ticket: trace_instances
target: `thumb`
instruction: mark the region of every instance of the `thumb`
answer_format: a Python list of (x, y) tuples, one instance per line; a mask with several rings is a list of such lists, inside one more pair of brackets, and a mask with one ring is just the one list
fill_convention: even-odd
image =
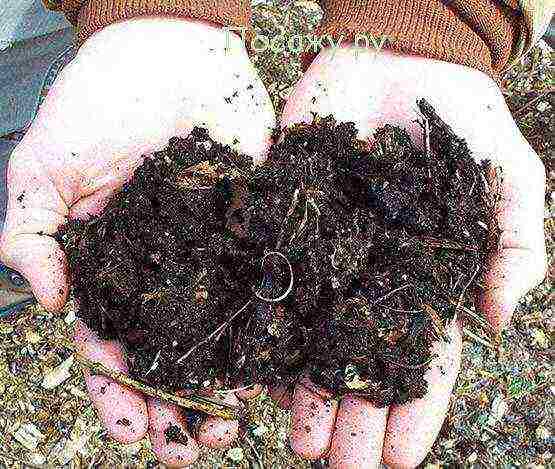
[(543, 279), (545, 272), (545, 259), (542, 251), (520, 248), (506, 248), (494, 255), (484, 279), (485, 287), (479, 301), (481, 307), (494, 330), (500, 332), (510, 321), (519, 299)]
[(535, 153), (530, 148), (518, 152), (519, 146), (514, 143), (515, 160), (506, 162), (498, 177), (492, 175), (492, 187), (499, 189), (499, 198), (496, 209), (500, 232), (499, 246), (500, 250), (494, 254), (490, 260), (489, 267), (483, 279), (485, 288), (478, 301), (491, 326), (499, 333), (510, 321), (519, 299), (543, 280), (546, 270), (546, 259), (544, 229), (543, 223), (545, 184), (546, 179), (544, 167)]
[(67, 298), (68, 286), (66, 271), (66, 258), (61, 248), (52, 236), (66, 220), (67, 207), (49, 177), (47, 172), (34, 157), (19, 146), (10, 157), (7, 176), (8, 199), (4, 229), (0, 238), (0, 259), (7, 266), (20, 272), (28, 281), (38, 301), (49, 311), (56, 311), (62, 308)]
[(66, 260), (65, 255), (54, 238), (46, 235), (30, 234), (19, 234), (12, 237), (6, 237), (1, 250), (3, 262), (8, 266), (20, 272), (28, 281), (36, 298), (44, 308), (52, 312), (60, 310), (66, 302), (68, 291), (68, 284), (66, 274)]

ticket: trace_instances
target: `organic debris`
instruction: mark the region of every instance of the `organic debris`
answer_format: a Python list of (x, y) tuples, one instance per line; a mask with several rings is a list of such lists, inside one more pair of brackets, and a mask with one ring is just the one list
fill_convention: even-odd
[(71, 356), (59, 365), (57, 367), (46, 372), (43, 378), (42, 384), (42, 388), (50, 390), (55, 388), (71, 377), (70, 369), (73, 365), (75, 356)]
[(23, 446), (28, 450), (35, 451), (40, 443), (45, 437), (42, 433), (34, 424), (30, 423), (26, 423), (16, 427), (13, 431), (13, 435), (16, 440)]

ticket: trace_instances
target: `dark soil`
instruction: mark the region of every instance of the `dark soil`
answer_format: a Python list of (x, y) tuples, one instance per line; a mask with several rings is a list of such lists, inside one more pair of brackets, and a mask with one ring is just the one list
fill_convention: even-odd
[(169, 425), (164, 432), (165, 437), (167, 444), (174, 442), (184, 445), (187, 445), (188, 441), (188, 437), (181, 429), (181, 428), (175, 425)]
[(211, 140), (205, 131), (197, 128), (188, 138), (173, 138), (166, 149), (149, 157), (101, 215), (87, 222), (72, 222), (57, 234), (67, 253), (80, 317), (104, 338), (119, 339), (127, 351), (131, 374), (137, 379), (171, 389), (196, 390), (213, 385), (231, 388), (253, 383), (294, 385), (301, 372), (307, 371), (315, 382), (337, 395), (352, 393), (363, 395), (379, 406), (402, 403), (424, 395), (427, 385), (424, 376), (431, 360), (433, 342), (446, 339), (445, 329), (461, 305), (472, 304), (487, 259), (497, 245), (498, 231), (494, 223), (495, 189), (490, 186), (494, 169), (474, 162), (464, 141), (455, 136), (424, 100), (419, 102), (427, 149), (418, 149), (404, 130), (390, 126), (377, 130), (373, 147), (357, 140), (353, 123), (337, 123), (330, 117), (287, 130), (271, 148), (267, 162), (260, 167)]

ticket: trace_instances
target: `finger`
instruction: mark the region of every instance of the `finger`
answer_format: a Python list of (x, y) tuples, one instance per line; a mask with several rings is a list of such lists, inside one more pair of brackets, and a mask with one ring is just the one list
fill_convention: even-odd
[(86, 221), (92, 217), (98, 215), (102, 212), (112, 196), (115, 192), (115, 188), (104, 188), (86, 198), (79, 201), (70, 209), (69, 217), (72, 219), (78, 219)]
[(434, 352), (439, 355), (432, 363), (430, 368), (426, 374), (426, 379), (428, 383), (428, 393), (422, 398), (401, 406), (394, 406), (390, 408), (383, 448), (383, 462), (391, 468), (401, 468), (416, 467), (425, 457), (430, 450), (441, 428), (447, 412), (451, 393), (460, 367), (462, 343), (461, 333), (459, 324), (453, 324), (448, 328), (449, 342), (439, 342), (434, 345)]
[(293, 451), (302, 457), (311, 460), (320, 458), (328, 451), (338, 407), (337, 401), (330, 398), (329, 394), (315, 387), (307, 378), (303, 378), (297, 385), (295, 389), (291, 408), (292, 418), (290, 442)]
[(545, 169), (533, 152), (523, 154), (521, 163), (502, 170), (499, 206), (497, 210), (502, 249), (492, 257), (488, 270), (484, 278), (485, 289), (479, 301), (483, 311), (495, 330), (500, 331), (510, 320), (519, 299), (543, 279), (546, 269), (545, 243), (543, 228), (544, 195), (545, 187)]
[[(238, 437), (239, 429), (238, 422), (226, 420), (216, 417), (209, 417), (206, 418), (199, 428), (198, 435), (198, 439), (200, 443), (211, 448), (222, 448), (230, 446), (233, 441)], [(247, 400), (255, 398), (263, 391), (263, 386), (256, 384), (238, 390), (238, 391), (227, 393), (223, 401), (231, 405), (236, 406), (240, 404), (239, 399), (243, 400)]]
[(388, 410), (387, 407), (381, 408), (376, 407), (364, 399), (351, 396), (346, 396), (341, 402), (335, 424), (335, 429), (333, 434), (329, 458), (329, 467), (345, 469), (354, 468), (370, 468), (379, 467), (381, 459)]
[(125, 183), (130, 180), (137, 169), (145, 161), (145, 155), (138, 153), (142, 156), (135, 156), (132, 158), (119, 157), (115, 155), (111, 161), (104, 167), (97, 165), (93, 166), (82, 172), (81, 179), (81, 186), (79, 189), (80, 198), (74, 202), (69, 211), (69, 218), (75, 218), (83, 220), (87, 220), (92, 216), (96, 216), (100, 214), (115, 193), (120, 190)]
[[(198, 434), (198, 442), (210, 448), (224, 448), (230, 445), (233, 441), (237, 439), (239, 430), (239, 425), (237, 421), (225, 420), (219, 417), (209, 416), (205, 420), (200, 426)], [(234, 393), (228, 393), (223, 401), (230, 405), (238, 405), (239, 401)]]
[(287, 410), (291, 407), (292, 399), (292, 393), (287, 386), (277, 386), (269, 390), (271, 397), (275, 402), (281, 409)]
[[(138, 441), (144, 437), (147, 431), (148, 419), (146, 404), (141, 394), (119, 384), (104, 376), (91, 374), (87, 369), (84, 374), (86, 385), (92, 401), (98, 412), (100, 418), (112, 438), (126, 444)], [(100, 340), (81, 320), (76, 322), (75, 341), (78, 352), (91, 361), (98, 362), (111, 369), (126, 373), (128, 372), (121, 348), (117, 342)]]
[(193, 463), (197, 460), (199, 453), (198, 444), (187, 431), (186, 421), (181, 412), (176, 406), (164, 403), (157, 399), (150, 398), (147, 400), (149, 420), (149, 435), (153, 450), (160, 462), (171, 467), (184, 467)]

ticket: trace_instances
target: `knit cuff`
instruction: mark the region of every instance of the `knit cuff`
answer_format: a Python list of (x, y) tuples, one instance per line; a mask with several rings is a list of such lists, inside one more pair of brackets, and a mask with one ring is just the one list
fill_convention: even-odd
[[(358, 38), (357, 44), (367, 46), (363, 38), (374, 39), (370, 44), (375, 44), (385, 41), (384, 47), (401, 53), (421, 56), (460, 64), (480, 70), (492, 76), (497, 74), (508, 63), (515, 38), (515, 32), (518, 22), (517, 13), (493, 0), (452, 0), (448, 2), (441, 0), (319, 0), (324, 12), (323, 21), (316, 34), (321, 37), (331, 36), (336, 44), (340, 39), (343, 44), (353, 42)], [(309, 64), (315, 54), (304, 56), (305, 65)]]
[(98, 0), (43, 0), (49, 8), (63, 11), (71, 22), (77, 27), (78, 43), (82, 43), (96, 32), (113, 23), (137, 17), (152, 16), (168, 16), (203, 20), (223, 26), (249, 29), (250, 25), (251, 13), (250, 1), (245, 0)]

